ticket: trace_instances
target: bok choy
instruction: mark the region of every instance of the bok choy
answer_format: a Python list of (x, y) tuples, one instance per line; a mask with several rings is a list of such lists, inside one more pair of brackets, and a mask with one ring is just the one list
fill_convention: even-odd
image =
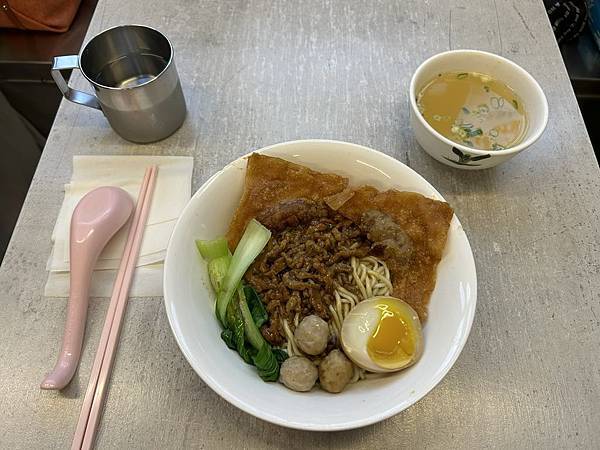
[(205, 260), (209, 261), (225, 256), (231, 256), (228, 246), (227, 240), (223, 237), (212, 240), (196, 240), (196, 245), (201, 255)]
[(217, 294), (216, 312), (218, 318), (223, 326), (227, 328), (226, 317), (227, 307), (230, 301), (237, 289), (243, 276), (252, 262), (253, 262), (263, 249), (270, 238), (271, 232), (265, 227), (254, 219), (249, 222), (243, 235), (235, 250), (228, 270), (223, 282), (222, 289)]
[(201, 255), (208, 262), (208, 268), (209, 278), (215, 292), (220, 292), (232, 258), (231, 254), (228, 247), (227, 240), (223, 237), (211, 241), (205, 240), (196, 240), (196, 245)]
[(248, 225), (233, 255), (229, 251), (225, 238), (219, 238), (212, 241), (195, 241), (201, 256), (207, 261), (210, 280), (217, 295), (216, 314), (224, 329), (220, 336), (229, 348), (236, 351), (245, 362), (256, 367), (259, 375), (265, 381), (276, 381), (279, 377), (280, 364), (289, 356), (282, 349), (273, 349), (260, 332), (260, 327), (268, 321), (268, 314), (258, 293), (251, 287), (242, 283), (243, 276), (250, 265), (262, 251), (270, 238), (271, 232), (254, 219)]
[(265, 381), (276, 381), (279, 377), (279, 363), (269, 344), (263, 337), (250, 311), (246, 298), (245, 292), (251, 291), (253, 295), (257, 296), (256, 292), (250, 286), (246, 286), (238, 291), (239, 303), (239, 309), (243, 319), (246, 337), (254, 351), (250, 352), (252, 360), (258, 371), (259, 376)]

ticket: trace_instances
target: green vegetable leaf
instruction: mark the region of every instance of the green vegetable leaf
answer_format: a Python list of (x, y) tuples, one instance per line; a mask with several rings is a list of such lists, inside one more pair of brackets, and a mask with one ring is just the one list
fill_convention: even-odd
[(236, 319), (236, 316), (239, 315), (239, 309), (238, 302), (236, 301), (231, 301), (227, 308), (226, 315), (226, 320), (227, 328), (233, 330)]
[(234, 348), (240, 355), (245, 362), (249, 364), (252, 364), (251, 354), (245, 339), (245, 331), (244, 322), (239, 307), (239, 301), (232, 301), (228, 307), (227, 318), (229, 329), (232, 332)]
[(244, 289), (244, 293), (253, 319), (256, 326), (259, 328), (268, 321), (268, 314), (262, 301), (260, 297), (253, 287), (245, 284)]
[[(227, 316), (229, 325), (233, 335), (233, 342), (237, 351), (245, 362), (256, 366), (259, 376), (265, 381), (276, 381), (279, 376), (280, 363), (287, 358), (287, 352), (278, 349), (274, 350), (262, 336), (251, 315), (244, 293), (246, 289), (240, 288), (238, 291), (238, 296), (232, 301), (228, 307)], [(256, 299), (260, 302), (260, 298)]]
[(222, 339), (230, 349), (236, 350), (236, 345), (233, 332), (229, 329), (227, 329), (222, 331), (221, 336)]
[(461, 73), (457, 74), (457, 79), (464, 79), (468, 77), (468, 73)]
[(245, 331), (245, 335), (248, 341), (256, 350), (260, 350), (266, 342), (259, 330), (250, 311), (243, 289), (239, 288), (238, 293), (239, 310), (243, 321)]
[(231, 256), (227, 255), (213, 259), (208, 262), (208, 268), (209, 278), (214, 290), (217, 294), (223, 290), (223, 283), (230, 264)]
[(259, 376), (265, 381), (277, 381), (279, 377), (279, 363), (271, 347), (265, 342), (256, 355), (252, 357), (253, 362), (257, 369)]
[(204, 260), (208, 262), (208, 270), (210, 282), (218, 296), (223, 287), (223, 283), (231, 261), (231, 254), (228, 248), (227, 240), (223, 237), (212, 240), (196, 240), (195, 242), (198, 250)]
[(474, 137), (480, 135), (484, 134), (483, 133), (481, 128), (476, 128), (478, 129), (467, 129), (467, 136), (470, 137)]
[(239, 340), (238, 343), (237, 350), (243, 360), (248, 364), (253, 365), (252, 355), (255, 353), (255, 350), (247, 345), (247, 343), (242, 344), (244, 345), (239, 345)]
[(271, 350), (275, 356), (276, 359), (280, 364), (284, 362), (289, 357), (288, 353), (285, 350), (281, 349), (275, 348)]
[(234, 253), (227, 273), (223, 283), (222, 291), (218, 295), (216, 307), (217, 316), (223, 326), (227, 326), (225, 322), (227, 307), (236, 291), (243, 276), (250, 265), (262, 251), (270, 238), (271, 232), (257, 221), (253, 219), (249, 222), (243, 235)]
[(229, 348), (236, 351), (245, 362), (252, 365), (253, 364), (252, 357), (253, 349), (247, 345), (244, 335), (244, 324), (239, 309), (237, 301), (232, 301), (228, 306), (227, 316), (228, 328), (222, 331), (221, 337)]
[(230, 254), (227, 241), (225, 237), (220, 237), (213, 240), (196, 240), (195, 242), (198, 249), (201, 255), (205, 260), (209, 262), (215, 259), (222, 257), (229, 256)]

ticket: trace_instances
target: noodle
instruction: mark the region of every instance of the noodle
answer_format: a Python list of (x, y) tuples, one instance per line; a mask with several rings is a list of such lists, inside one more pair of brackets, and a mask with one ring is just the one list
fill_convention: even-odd
[[(393, 288), (391, 282), (389, 270), (385, 262), (373, 256), (369, 256), (364, 258), (358, 259), (354, 257), (351, 258), (352, 275), (352, 284), (359, 290), (361, 294), (360, 298), (345, 288), (339, 283), (335, 291), (336, 305), (336, 311), (333, 315), (336, 326), (332, 327), (339, 341), (341, 338), (341, 328), (344, 320), (352, 308), (361, 301), (376, 296), (388, 296), (392, 294)], [(366, 371), (354, 364), (354, 373), (350, 382), (353, 383), (366, 377)]]
[(304, 355), (298, 348), (295, 342), (294, 336), (288, 324), (286, 319), (284, 319), (283, 322), (284, 333), (285, 333), (287, 340), (287, 350), (289, 356), (299, 356)]
[[(337, 342), (341, 342), (341, 333), (343, 322), (349, 313), (359, 302), (375, 296), (391, 296), (393, 288), (389, 270), (384, 261), (372, 256), (361, 258), (351, 257), (352, 275), (344, 277), (342, 273), (339, 278), (334, 292), (335, 304), (328, 306), (330, 316), (329, 327), (330, 333)], [(283, 323), (284, 332), (287, 340), (286, 348), (289, 356), (304, 356), (295, 343), (294, 335), (287, 321), (284, 318)], [(360, 380), (372, 377), (365, 370), (353, 364), (354, 371), (350, 383), (354, 383)], [(293, 322), (294, 329), (299, 325), (299, 313), (296, 313)], [(343, 285), (356, 289), (360, 294), (355, 294)]]
[(354, 294), (344, 287), (339, 283), (335, 291), (337, 317), (340, 331), (343, 321), (351, 309), (361, 301), (376, 296), (388, 296), (392, 294), (393, 288), (391, 282), (389, 270), (384, 261), (372, 256), (359, 259), (352, 257), (351, 260), (353, 285), (362, 293), (360, 297)]

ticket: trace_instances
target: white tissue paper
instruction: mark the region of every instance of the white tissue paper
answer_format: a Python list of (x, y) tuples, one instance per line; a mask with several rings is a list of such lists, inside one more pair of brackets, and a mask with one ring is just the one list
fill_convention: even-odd
[[(174, 156), (75, 156), (73, 160), (73, 173), (70, 183), (65, 186), (65, 196), (52, 234), (53, 248), (47, 266), (49, 274), (45, 289), (45, 295), (51, 297), (69, 297), (69, 225), (74, 208), (82, 197), (91, 190), (101, 186), (116, 186), (125, 189), (136, 202), (146, 167), (153, 165), (158, 165), (158, 173), (150, 211), (140, 250), (136, 271), (130, 292), (130, 296), (162, 296), (162, 285), (163, 263), (168, 242), (177, 219), (190, 198), (193, 158)], [(114, 236), (100, 255), (92, 277), (90, 296), (110, 297), (127, 236), (127, 225)]]

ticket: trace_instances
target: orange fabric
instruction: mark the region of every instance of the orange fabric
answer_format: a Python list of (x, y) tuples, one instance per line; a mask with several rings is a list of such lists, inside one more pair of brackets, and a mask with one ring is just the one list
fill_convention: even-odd
[(81, 0), (0, 0), (0, 28), (12, 28), (32, 30), (39, 30), (55, 32), (63, 32), (68, 30), (80, 5)]

